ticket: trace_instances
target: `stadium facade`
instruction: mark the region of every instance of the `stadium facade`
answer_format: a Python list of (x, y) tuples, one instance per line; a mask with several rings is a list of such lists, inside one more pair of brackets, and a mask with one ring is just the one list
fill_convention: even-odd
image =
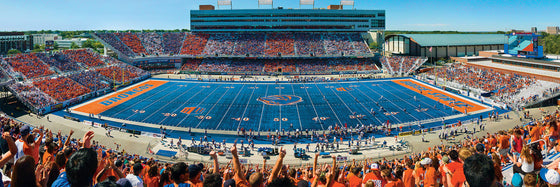
[(28, 51), (33, 49), (33, 36), (29, 35), (26, 35), (22, 32), (0, 32), (0, 55), (6, 55), (8, 51), (12, 49), (16, 49), (22, 52)]
[(385, 30), (385, 10), (351, 10), (329, 9), (284, 9), (280, 8), (274, 9), (250, 9), (228, 10), (216, 10), (212, 9), (204, 10), (190, 10), (191, 24), (191, 30), (194, 32), (365, 32), (369, 30)]
[(417, 56), (435, 58), (457, 57), (478, 55), (480, 51), (495, 50), (504, 50), (504, 45), (507, 41), (507, 37), (502, 34), (398, 34), (396, 35), (389, 35), (385, 37), (384, 51), (388, 53), (403, 55)]

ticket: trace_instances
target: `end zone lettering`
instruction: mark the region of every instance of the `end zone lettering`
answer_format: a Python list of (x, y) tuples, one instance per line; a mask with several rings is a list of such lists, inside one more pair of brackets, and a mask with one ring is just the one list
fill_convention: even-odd
[(106, 106), (108, 106), (120, 100), (128, 97), (149, 88), (155, 86), (151, 84), (145, 84), (137, 88), (135, 88), (129, 91), (127, 91), (118, 95), (114, 97), (112, 97), (104, 101), (100, 102), (100, 104), (102, 104)]
[(89, 103), (86, 103), (72, 110), (90, 114), (94, 114), (96, 115), (110, 109), (147, 92), (167, 83), (167, 81), (151, 80), (146, 81), (111, 94), (105, 96), (97, 99)]

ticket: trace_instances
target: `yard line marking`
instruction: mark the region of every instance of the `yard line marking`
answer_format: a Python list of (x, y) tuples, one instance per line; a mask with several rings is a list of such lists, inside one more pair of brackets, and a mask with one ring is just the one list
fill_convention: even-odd
[[(254, 89), (252, 89), (251, 96), (249, 98), (249, 100), (248, 100), (242, 115), (241, 118), (242, 119), (246, 118), (245, 117), (245, 114), (247, 110), (248, 106), (252, 99), (252, 97), (256, 89), (256, 84), (253, 85)], [(237, 129), (239, 129), (241, 124), (243, 120), (240, 120), (238, 125)]]
[[(223, 115), (221, 119), (216, 127), (217, 130), (220, 126), (223, 120), (227, 115), (227, 114), (229, 111), (231, 107), (235, 102), (237, 98), (245, 86), (245, 84), (243, 84), (243, 85), (232, 102), (230, 104), (228, 107), (228, 108), (224, 114)], [(242, 121), (241, 119), (240, 121)]]
[[(357, 103), (359, 104), (364, 108), (366, 113), (368, 113), (381, 124), (384, 123), (378, 119), (372, 114), (369, 112), (367, 108), (363, 103), (359, 102)], [(345, 92), (347, 93), (357, 101), (358, 99), (352, 94), (350, 93), (352, 92)], [(340, 83), (337, 85), (342, 86)]]
[[(190, 101), (193, 97), (197, 95), (203, 90), (205, 89), (200, 89), (199, 91), (194, 94), (182, 104), (178, 107), (171, 113), (173, 113), (180, 109), (182, 109), (184, 105), (188, 103), (188, 101)], [(199, 84), (194, 84), (193, 86), (186, 91), (184, 92), (187, 93), (191, 90), (199, 86), (197, 85)], [(157, 124), (161, 125), (169, 116), (165, 116), (166, 117)], [(196, 109), (199, 110), (200, 110), (200, 108)], [(187, 115), (190, 114), (189, 112)], [(177, 98), (179, 98), (178, 96)]]
[[(122, 110), (115, 113), (107, 117), (111, 117), (116, 118), (115, 116), (123, 112), (127, 111), (131, 108), (135, 106), (139, 103), (146, 100), (150, 99), (156, 95), (173, 87), (174, 86), (169, 86), (169, 87), (162, 89), (159, 91), (145, 98), (140, 100), (140, 101), (134, 103)], [(135, 115), (136, 113), (126, 118), (127, 120), (130, 117)], [(143, 110), (147, 108), (145, 107), (141, 109)]]
[[(329, 88), (337, 97), (346, 107), (350, 113), (351, 115), (353, 112), (349, 107), (345, 101), (335, 92), (337, 92), (335, 88), (333, 87), (334, 88)], [(362, 125), (364, 125), (360, 119), (358, 118), (354, 118)], [(332, 111), (332, 108), (331, 109)]]
[[(262, 108), (259, 122), (259, 126), (257, 131), (260, 131), (261, 126), (262, 122), (263, 115), (264, 111), (264, 106), (265, 108), (266, 104), (262, 103), (263, 107)], [(268, 93), (268, 89), (269, 85), (267, 85), (266, 92), (265, 91), (265, 95), (266, 97)]]
[[(300, 115), (299, 110), (298, 103), (294, 104), (296, 105), (296, 109), (298, 116), (298, 120), (300, 125), (300, 129), (303, 130), (303, 128)], [(292, 89), (293, 95), (296, 95), (295, 92), (293, 85), (293, 84), (291, 85)]]
[[(227, 94), (231, 89), (226, 89), (226, 90), (222, 95), (213, 105), (204, 116), (208, 116), (211, 112), (223, 97), (223, 96)], [(195, 128), (198, 128), (202, 122), (203, 121), (206, 119), (205, 117), (201, 119)], [(208, 97), (211, 95), (206, 96)], [(230, 85), (231, 87), (231, 84)]]

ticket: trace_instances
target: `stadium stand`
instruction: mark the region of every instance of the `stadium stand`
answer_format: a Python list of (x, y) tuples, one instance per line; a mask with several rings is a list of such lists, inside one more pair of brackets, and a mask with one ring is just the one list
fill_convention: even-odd
[(181, 50), (182, 45), (185, 35), (185, 33), (163, 33), (163, 48), (164, 53), (169, 54), (179, 54), (179, 53)]
[(116, 33), (116, 36), (126, 45), (138, 56), (138, 55), (145, 54), (147, 53), (142, 43), (138, 37), (135, 33)]
[[(78, 49), (76, 50), (62, 50), (53, 54), (37, 53), (20, 54), (11, 57), (3, 58), (1, 63), (3, 70), (11, 74), (21, 74), (25, 75), (23, 80), (12, 79), (8, 86), (9, 90), (24, 103), (37, 112), (40, 108), (43, 108), (67, 101), (94, 92), (103, 91), (109, 88), (114, 76), (119, 76), (116, 82), (120, 84), (120, 80), (124, 78), (125, 82), (142, 77), (146, 77), (149, 73), (138, 68), (120, 62), (110, 57), (103, 57), (89, 49)], [(103, 72), (101, 75), (95, 72)]]
[(74, 62), (78, 62), (88, 66), (89, 67), (96, 67), (105, 65), (105, 64), (101, 59), (100, 55), (94, 52), (90, 49), (79, 49), (75, 50), (66, 50), (62, 51), (62, 54), (73, 61)]
[(197, 34), (187, 33), (185, 36), (185, 40), (183, 40), (183, 42), (180, 55), (181, 54), (188, 55), (200, 55), (203, 51), (208, 41), (209, 35), (207, 34)]
[(160, 34), (153, 32), (147, 32), (143, 33), (137, 33), (137, 37), (139, 38), (143, 45), (149, 55), (158, 55), (163, 54), (163, 49), (162, 38)]
[(245, 55), (247, 54), (253, 56), (261, 56), (264, 54), (266, 41), (265, 40), (266, 35), (261, 33), (257, 33), (253, 34), (236, 34), (237, 36), (236, 35), (237, 40), (235, 42), (235, 47), (233, 53), (233, 55)]
[(281, 55), (285, 55), (289, 56), (295, 54), (294, 41), (294, 35), (289, 33), (269, 33), (271, 34), (267, 34), (266, 45), (266, 52), (265, 50), (266, 55), (271, 56), (276, 56), (279, 52)]
[(514, 109), (519, 109), (526, 104), (550, 96), (554, 93), (558, 93), (560, 89), (560, 84), (544, 81), (536, 80), (535, 78), (514, 74), (507, 74), (490, 69), (465, 66), (458, 64), (452, 64), (451, 66), (447, 66), (428, 72), (429, 75), (435, 76), (434, 72), (437, 71), (437, 77), (461, 85), (468, 87), (481, 93), (492, 93), (493, 97), (492, 98), (497, 102), (504, 103)]
[(34, 78), (46, 76), (51, 75), (55, 73), (44, 63), (37, 56), (33, 54), (28, 54), (30, 55), (24, 54), (18, 54), (16, 55), (5, 59), (13, 69), (15, 71), (22, 73), (25, 77), (30, 78)]
[(383, 66), (389, 74), (396, 75), (407, 75), (417, 70), (423, 64), (428, 60), (425, 58), (409, 56), (390, 56), (392, 57), (383, 56), (380, 60)]
[(56, 78), (49, 78), (34, 82), (34, 85), (42, 91), (58, 101), (63, 102), (67, 100), (81, 96), (90, 92), (91, 90), (66, 77), (60, 77)]
[(320, 56), (327, 55), (331, 56), (356, 55), (371, 55), (371, 52), (359, 33), (252, 33), (214, 33), (210, 34), (204, 33), (176, 33), (167, 32), (161, 33), (163, 42), (159, 43), (160, 33), (97, 33), (96, 36), (103, 40), (117, 50), (130, 57), (137, 57), (146, 52), (147, 47), (148, 54), (153, 55), (152, 49), (163, 49), (162, 53), (157, 53), (160, 55), (167, 55), (172, 54), (177, 55), (196, 56), (200, 55), (215, 56), (216, 54), (224, 56), (262, 56), (275, 57), (280, 54), (284, 56), (308, 56), (312, 54), (316, 56)]
[(94, 33), (93, 35), (98, 37), (99, 38), (107, 44), (111, 46), (117, 51), (127, 56), (131, 57), (135, 56), (134, 52), (127, 46), (119, 40), (115, 33)]

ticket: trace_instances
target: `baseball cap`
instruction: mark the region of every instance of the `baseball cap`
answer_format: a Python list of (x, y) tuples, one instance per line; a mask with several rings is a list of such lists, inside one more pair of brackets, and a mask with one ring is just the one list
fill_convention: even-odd
[(30, 133), (31, 129), (29, 125), (25, 125), (20, 129), (20, 133), (22, 137), (28, 135)]
[(373, 170), (378, 170), (379, 169), (379, 165), (376, 163), (374, 163), (370, 165), (370, 169)]
[(432, 163), (432, 160), (429, 158), (425, 158), (421, 160), (420, 164), (423, 165), (428, 165)]
[(546, 182), (553, 185), (558, 185), (560, 182), (560, 175), (557, 171), (548, 169), (546, 168), (542, 168), (540, 171), (540, 177)]

